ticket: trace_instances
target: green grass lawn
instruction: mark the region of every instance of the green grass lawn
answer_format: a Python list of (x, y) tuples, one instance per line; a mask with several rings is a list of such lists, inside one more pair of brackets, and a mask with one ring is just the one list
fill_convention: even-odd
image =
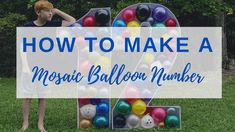
[[(223, 80), (223, 99), (157, 99), (153, 101), (153, 105), (176, 105), (181, 106), (182, 110), (182, 127), (181, 131), (227, 131), (235, 131), (235, 76), (230, 76)], [(16, 98), (16, 79), (12, 78), (0, 78), (0, 99), (1, 97), (0, 106), (0, 131), (8, 131), (10, 132), (17, 131), (21, 128), (22, 118), (21, 110), (22, 100)], [(45, 123), (47, 131), (79, 131), (76, 127), (76, 99), (48, 99), (47, 102)], [(37, 99), (33, 99), (32, 103), (30, 115), (30, 126), (28, 131), (37, 131)], [(92, 128), (84, 131), (98, 131)], [(111, 129), (97, 129), (99, 130), (106, 131)], [(143, 129), (135, 129), (135, 131), (143, 131)], [(151, 129), (147, 131), (155, 131), (159, 129)]]

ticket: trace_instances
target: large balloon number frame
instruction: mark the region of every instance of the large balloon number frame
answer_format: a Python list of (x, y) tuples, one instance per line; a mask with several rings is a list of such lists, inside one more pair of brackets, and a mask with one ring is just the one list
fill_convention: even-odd
[[(181, 108), (178, 106), (147, 106), (150, 104), (150, 100), (145, 98), (141, 99), (140, 98), (136, 99), (131, 98), (127, 99), (118, 99), (113, 109), (112, 114), (112, 129), (120, 129), (143, 128), (155, 128), (153, 127), (162, 128), (181, 128)], [(120, 11), (120, 13), (116, 17), (113, 22), (112, 26), (115, 27), (162, 27), (179, 27), (178, 21), (173, 13), (169, 9), (164, 6), (159, 4), (149, 3), (138, 3), (140, 4), (135, 4), (127, 7)], [(154, 59), (153, 55), (146, 54), (145, 56), (151, 56), (146, 58), (146, 62), (153, 61), (153, 62), (149, 62), (154, 64)], [(159, 65), (159, 59), (155, 60)], [(168, 60), (172, 61), (172, 58)], [(143, 64), (147, 66), (148, 68), (147, 64)], [(168, 59), (164, 59), (165, 61)]]
[[(147, 99), (119, 99), (115, 105), (112, 112), (112, 128), (115, 129), (126, 128), (124, 129), (139, 128), (151, 128), (155, 127), (162, 128), (181, 128), (181, 108), (178, 106), (148, 106), (151, 100)], [(179, 23), (173, 13), (167, 8), (159, 4), (149, 3), (141, 3), (129, 6), (121, 11), (116, 17), (113, 22), (112, 27), (148, 27), (150, 26), (155, 27), (179, 27)], [(104, 128), (109, 128), (111, 123), (110, 122), (110, 99), (78, 99), (77, 108), (78, 121), (77, 122), (78, 128), (89, 128), (93, 127)], [(89, 12), (80, 19), (69, 27), (80, 27), (111, 26), (111, 15), (110, 8), (92, 8)]]

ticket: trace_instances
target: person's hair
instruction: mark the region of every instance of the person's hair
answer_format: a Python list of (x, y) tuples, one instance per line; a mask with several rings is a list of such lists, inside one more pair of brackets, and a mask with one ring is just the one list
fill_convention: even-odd
[(34, 9), (35, 11), (39, 11), (45, 9), (49, 9), (47, 10), (52, 9), (53, 9), (53, 4), (51, 3), (47, 0), (38, 0), (34, 5)]

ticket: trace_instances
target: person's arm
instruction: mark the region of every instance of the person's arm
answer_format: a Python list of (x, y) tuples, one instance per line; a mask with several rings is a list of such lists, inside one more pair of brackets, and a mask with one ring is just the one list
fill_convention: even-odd
[(63, 12), (63, 11), (60, 10), (56, 8), (55, 8), (51, 10), (53, 11), (52, 12), (54, 16), (55, 14), (63, 18), (64, 20), (62, 22), (62, 26), (68, 26), (76, 22), (76, 19), (68, 14)]

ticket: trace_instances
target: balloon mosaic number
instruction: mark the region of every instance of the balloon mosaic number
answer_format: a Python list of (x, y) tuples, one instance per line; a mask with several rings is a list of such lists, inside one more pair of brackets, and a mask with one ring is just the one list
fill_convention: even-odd
[[(133, 92), (128, 92), (134, 94), (138, 97), (139, 94), (146, 94), (146, 98), (133, 98), (129, 99), (125, 98), (119, 99), (118, 100), (112, 110), (112, 128), (115, 129), (145, 128), (147, 129), (155, 127), (160, 128), (181, 128), (181, 110), (179, 106), (149, 106), (153, 91), (147, 90), (149, 89), (144, 86), (148, 86), (142, 82), (139, 82), (138, 85), (130, 84), (126, 87), (134, 87), (129, 89)], [(114, 20), (112, 26), (115, 27), (160, 27), (179, 27), (179, 23), (173, 13), (167, 8), (159, 4), (147, 3), (141, 3), (132, 5), (122, 10), (117, 16)], [(137, 66), (137, 70), (147, 71), (150, 71), (150, 68), (155, 65), (167, 67), (169, 70), (176, 56), (175, 54), (170, 56), (164, 54), (156, 56), (151, 53), (145, 53), (140, 61)], [(126, 32), (122, 32), (125, 37)], [(140, 87), (144, 87), (144, 90), (139, 88)]]
[[(150, 99), (145, 99), (137, 98), (135, 99), (119, 99), (118, 101), (114, 106), (112, 113), (112, 128), (117, 129), (124, 128), (128, 129), (133, 128), (146, 128), (146, 129), (155, 127), (162, 128), (181, 128), (181, 110), (179, 106), (148, 106), (150, 103)], [(122, 10), (118, 15), (113, 22), (112, 27), (148, 27), (150, 26), (155, 27), (178, 27), (179, 23), (174, 15), (170, 10), (163, 6), (158, 4), (148, 3), (140, 3), (128, 7)], [(108, 128), (111, 126), (110, 119), (110, 99), (91, 99), (85, 98), (83, 99), (78, 99), (77, 108), (78, 121), (77, 124), (79, 128), (89, 128), (93, 127), (100, 128)], [(109, 8), (93, 8), (84, 16), (75, 23), (69, 27), (83, 27), (106, 26), (111, 26), (111, 14)], [(138, 68), (145, 68), (149, 69), (153, 65), (161, 65), (170, 67), (172, 59), (167, 58), (166, 56), (162, 56), (156, 57), (151, 54), (146, 54), (143, 59), (142, 65)], [(93, 60), (86, 58), (79, 58), (80, 62), (80, 68), (81, 72), (86, 72), (88, 67), (96, 63), (97, 60)], [(97, 63), (107, 67), (107, 62), (111, 62), (107, 56), (102, 56), (102, 53), (95, 53), (87, 56), (101, 56), (100, 57), (101, 62)], [(88, 54), (84, 51), (86, 51), (85, 46), (81, 46), (81, 53)], [(90, 90), (90, 92), (98, 93), (96, 90)], [(88, 35), (92, 35), (92, 32), (85, 34)], [(105, 93), (105, 89), (100, 93)], [(146, 93), (148, 94), (147, 88)]]
[[(110, 126), (110, 99), (106, 99), (104, 98), (96, 99), (82, 98), (77, 100), (77, 126), (82, 129), (94, 127), (97, 128), (109, 128)], [(101, 27), (102, 26), (106, 27), (111, 25), (111, 16), (110, 8), (92, 8), (89, 12), (80, 19), (70, 26), (71, 27), (93, 27), (97, 26)], [(77, 43), (79, 44), (78, 49), (79, 47), (79, 62), (78, 66), (80, 71), (84, 74), (89, 71), (89, 68), (94, 64), (99, 64), (107, 67), (110, 61), (108, 57), (101, 54), (95, 51), (94, 50), (93, 54), (88, 54), (88, 51), (87, 46), (84, 45), (84, 40), (79, 38)], [(89, 89), (87, 90), (92, 94), (108, 94), (107, 88), (103, 88), (99, 91), (92, 87), (80, 86), (80, 90), (78, 91), (82, 92), (81, 88)], [(87, 32), (82, 36), (90, 36), (95, 35), (93, 31), (89, 32)], [(105, 31), (96, 31), (99, 33), (108, 33)], [(95, 56), (99, 56), (99, 60), (95, 59), (94, 60)]]

